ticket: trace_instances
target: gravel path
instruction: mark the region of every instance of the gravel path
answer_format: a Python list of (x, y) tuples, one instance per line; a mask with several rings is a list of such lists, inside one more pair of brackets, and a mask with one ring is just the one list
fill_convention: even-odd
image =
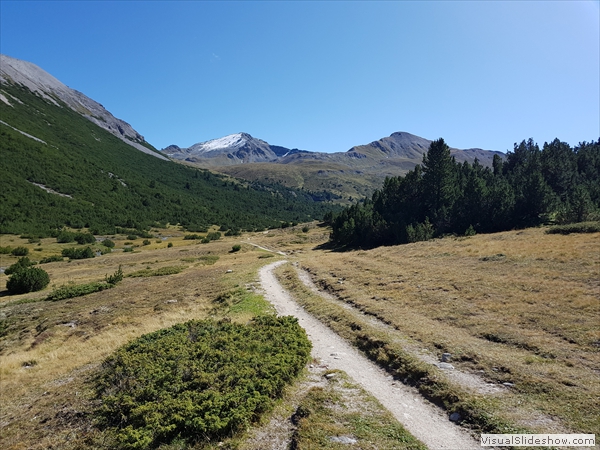
[(301, 326), (305, 329), (313, 345), (312, 355), (330, 368), (344, 371), (388, 409), (407, 430), (433, 450), (442, 449), (481, 449), (480, 445), (464, 430), (451, 422), (438, 408), (424, 400), (415, 390), (395, 381), (381, 369), (326, 326), (309, 314), (293, 300), (289, 294), (279, 283), (273, 273), (274, 269), (288, 261), (279, 261), (263, 267), (259, 272), (260, 281), (265, 293), (265, 298), (272, 303), (280, 315), (291, 315), (297, 317)]

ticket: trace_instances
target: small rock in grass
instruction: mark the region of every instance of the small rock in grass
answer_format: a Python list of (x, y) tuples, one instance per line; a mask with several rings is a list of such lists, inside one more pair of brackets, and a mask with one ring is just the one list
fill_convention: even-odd
[(329, 437), (330, 441), (345, 444), (354, 444), (358, 442), (357, 439), (351, 437), (345, 436), (331, 436), (333, 437)]
[(442, 363), (436, 363), (435, 365), (439, 368), (445, 370), (453, 370), (454, 368), (454, 366), (452, 364), (444, 362), (440, 362)]
[(461, 420), (462, 417), (461, 416), (459, 413), (455, 412), (450, 415), (449, 420), (453, 422), (457, 422)]

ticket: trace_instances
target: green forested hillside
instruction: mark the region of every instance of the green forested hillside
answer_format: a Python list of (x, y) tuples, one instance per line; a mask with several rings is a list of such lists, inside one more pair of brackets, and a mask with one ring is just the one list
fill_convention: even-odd
[[(0, 150), (0, 233), (22, 233), (47, 234), (63, 226), (88, 227), (97, 232), (110, 233), (117, 226), (141, 228), (160, 223), (181, 224), (191, 230), (200, 230), (212, 225), (241, 229), (253, 229), (277, 226), (283, 221), (305, 221), (321, 217), (332, 205), (317, 202), (303, 193), (284, 188), (265, 187), (258, 184), (247, 185), (209, 172), (162, 160), (136, 150), (67, 107), (57, 107), (19, 85), (2, 84), (2, 91), (12, 104), (0, 103)], [(50, 193), (33, 183), (41, 184), (55, 193)]]
[(395, 244), (425, 240), (448, 233), (471, 234), (478, 232), (493, 232), (535, 226), (545, 223), (570, 223), (598, 219), (600, 215), (600, 141), (584, 142), (573, 148), (557, 139), (544, 145), (542, 149), (531, 139), (522, 142), (503, 160), (498, 156), (494, 157), (492, 168), (484, 167), (476, 161), (472, 164), (456, 162), (443, 138), (431, 143), (422, 163), (403, 176), (387, 178), (382, 189), (375, 192), (370, 200), (348, 207), (332, 220), (331, 242), (337, 245), (362, 246), (368, 247)]

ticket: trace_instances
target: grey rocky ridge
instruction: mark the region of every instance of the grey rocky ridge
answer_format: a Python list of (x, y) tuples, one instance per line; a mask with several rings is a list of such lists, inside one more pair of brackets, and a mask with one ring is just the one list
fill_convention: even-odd
[[(10, 83), (24, 86), (57, 106), (66, 105), (100, 127), (108, 131), (136, 149), (162, 159), (169, 159), (153, 150), (141, 134), (134, 130), (132, 126), (126, 122), (115, 117), (100, 104), (80, 92), (69, 87), (33, 63), (21, 60), (2, 54), (0, 58), (0, 84)], [(19, 102), (20, 100), (0, 91), (0, 100), (9, 105), (13, 102)]]

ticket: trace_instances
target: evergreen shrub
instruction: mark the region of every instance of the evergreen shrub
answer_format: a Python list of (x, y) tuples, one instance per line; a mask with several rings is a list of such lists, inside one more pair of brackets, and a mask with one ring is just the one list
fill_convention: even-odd
[(63, 257), (60, 255), (53, 255), (42, 259), (40, 262), (40, 264), (44, 264), (48, 263), (55, 262), (63, 261)]
[(29, 249), (25, 247), (21, 246), (18, 246), (11, 250), (11, 254), (14, 256), (27, 256), (29, 253)]
[(110, 248), (114, 248), (115, 246), (115, 242), (109, 239), (104, 239), (102, 242), (102, 244), (106, 247)]
[(47, 301), (55, 301), (78, 297), (108, 289), (114, 286), (105, 282), (91, 282), (91, 283), (67, 285), (62, 286), (52, 291), (46, 298)]
[(75, 234), (74, 238), (77, 243), (81, 245), (94, 243), (97, 241), (96, 240), (93, 234), (89, 233), (75, 233)]
[(62, 256), (67, 257), (71, 259), (84, 259), (91, 258), (95, 257), (95, 252), (89, 247), (81, 249), (73, 248), (67, 248), (62, 250)]
[(145, 335), (118, 350), (103, 363), (97, 382), (97, 394), (103, 401), (97, 412), (100, 425), (114, 432), (116, 447), (127, 449), (152, 448), (178, 440), (193, 445), (199, 441), (214, 442), (244, 429), (272, 407), (275, 399), (281, 396), (284, 387), (295, 379), (310, 358), (311, 343), (294, 317), (259, 316), (246, 325), (222, 321), (191, 321)]
[(48, 273), (42, 269), (33, 267), (28, 267), (13, 273), (5, 285), (10, 294), (20, 294), (42, 290), (49, 284), (50, 279)]
[(18, 271), (34, 265), (35, 263), (31, 261), (28, 257), (22, 257), (17, 260), (17, 262), (13, 264), (6, 269), (4, 273), (7, 275), (10, 275), (17, 272)]

